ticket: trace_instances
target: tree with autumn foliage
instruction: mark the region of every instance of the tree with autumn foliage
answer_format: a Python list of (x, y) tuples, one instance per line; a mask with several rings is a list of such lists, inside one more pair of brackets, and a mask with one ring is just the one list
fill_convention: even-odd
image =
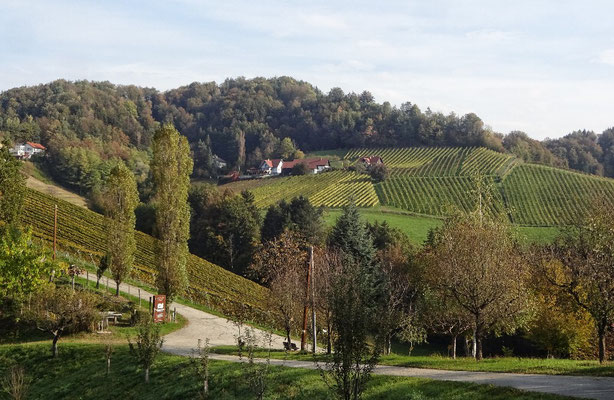
[(562, 290), (591, 315), (594, 321), (598, 336), (599, 362), (603, 363), (607, 360), (606, 336), (614, 321), (614, 207), (605, 199), (597, 199), (582, 222), (572, 227), (552, 247), (541, 264), (546, 266), (554, 260), (557, 264), (541, 269), (547, 280), (554, 286)]
[(273, 309), (277, 310), (276, 314), (285, 331), (288, 344), (291, 344), (291, 332), (295, 327), (295, 323), (300, 320), (301, 310), (305, 303), (305, 284), (307, 276), (308, 256), (305, 242), (290, 231), (286, 231), (278, 238), (265, 243), (259, 252), (255, 253), (250, 269), (256, 278), (270, 289), (270, 295), (269, 300)]
[(455, 307), (459, 307), (469, 314), (473, 331), (475, 355), (477, 360), (483, 359), (482, 344), (485, 336), (490, 333), (511, 333), (528, 321), (531, 308), (531, 300), (527, 284), (529, 277), (527, 263), (507, 225), (502, 221), (476, 213), (458, 214), (448, 219), (434, 237), (434, 242), (427, 249), (426, 259), (434, 290), (439, 292), (438, 296), (442, 299), (450, 300)]

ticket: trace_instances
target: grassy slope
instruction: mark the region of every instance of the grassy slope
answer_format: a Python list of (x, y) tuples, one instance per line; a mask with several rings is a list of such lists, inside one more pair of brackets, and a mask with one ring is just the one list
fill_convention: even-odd
[[(60, 357), (55, 360), (48, 358), (48, 344), (16, 345), (0, 345), (0, 375), (4, 375), (8, 365), (18, 363), (24, 366), (29, 376), (34, 379), (28, 398), (32, 400), (53, 398), (72, 399), (164, 399), (197, 398), (201, 384), (193, 372), (188, 358), (161, 353), (152, 369), (149, 384), (144, 384), (143, 375), (130, 356), (126, 345), (115, 345), (112, 359), (111, 374), (106, 377), (103, 345), (82, 343), (65, 343), (60, 348)], [(464, 399), (484, 400), (489, 399), (497, 400), (516, 399), (532, 400), (540, 399), (547, 400), (564, 399), (558, 396), (529, 393), (512, 389), (464, 383), (435, 381), (425, 379), (376, 376), (368, 383), (364, 399), (420, 399), (424, 398), (441, 400)], [(271, 367), (267, 379), (268, 389), (265, 395), (267, 399), (323, 399), (331, 398), (317, 371), (277, 367)], [(255, 398), (250, 391), (245, 377), (246, 367), (240, 364), (212, 360), (210, 368), (210, 399), (236, 399)]]
[[(58, 204), (58, 248), (86, 259), (96, 260), (105, 250), (105, 233), (103, 217), (96, 213), (33, 190), (28, 190), (23, 217), (24, 224), (32, 226), (34, 235), (49, 244), (53, 237), (53, 206)], [(190, 282), (188, 297), (222, 313), (230, 314), (238, 304), (247, 304), (254, 312), (253, 318), (257, 320), (262, 310), (266, 289), (207, 261), (191, 255), (188, 260), (188, 274)], [(152, 284), (155, 276), (155, 238), (137, 231), (137, 249), (135, 267), (132, 276), (146, 283)]]
[[(375, 208), (361, 208), (360, 213), (364, 220), (372, 223), (376, 221), (382, 222), (386, 221), (391, 226), (399, 229), (405, 233), (410, 239), (413, 244), (420, 245), (426, 240), (429, 230), (437, 227), (442, 224), (442, 219), (425, 216), (412, 215)], [(519, 234), (520, 238), (529, 243), (551, 243), (561, 231), (556, 227), (537, 227), (517, 226), (516, 228)], [(330, 226), (334, 224), (343, 211), (339, 209), (327, 209), (324, 214), (325, 223)]]

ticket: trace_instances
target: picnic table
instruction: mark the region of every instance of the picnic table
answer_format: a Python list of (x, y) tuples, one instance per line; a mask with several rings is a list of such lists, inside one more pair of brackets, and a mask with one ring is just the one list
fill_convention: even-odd
[(113, 320), (113, 325), (117, 324), (118, 319), (121, 319), (122, 315), (123, 314), (112, 311), (108, 311), (106, 312), (102, 312), (100, 313), (102, 318), (99, 324), (99, 332), (105, 332), (105, 329), (108, 328), (110, 320)]

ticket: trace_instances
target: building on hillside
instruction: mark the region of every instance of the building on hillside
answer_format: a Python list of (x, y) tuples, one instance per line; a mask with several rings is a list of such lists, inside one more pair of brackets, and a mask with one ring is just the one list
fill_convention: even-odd
[(218, 169), (222, 169), (227, 167), (227, 162), (218, 156), (217, 155), (213, 155), (213, 162), (214, 166)]
[(290, 174), (293, 168), (298, 164), (305, 164), (310, 172), (314, 174), (321, 172), (330, 168), (330, 164), (328, 159), (320, 158), (312, 158), (308, 159), (298, 159), (290, 161), (283, 162), (282, 172), (285, 174)]
[(361, 157), (359, 161), (363, 163), (366, 167), (370, 167), (379, 164), (383, 164), (383, 159), (379, 156), (369, 156), (365, 157)]
[(284, 163), (282, 159), (267, 159), (262, 161), (258, 169), (259, 169), (260, 174), (275, 175), (280, 175), (282, 172), (282, 167)]
[(47, 148), (42, 145), (38, 143), (31, 142), (27, 142), (22, 144), (16, 144), (10, 151), (12, 155), (18, 158), (23, 159), (30, 159), (33, 155), (38, 154), (43, 154)]

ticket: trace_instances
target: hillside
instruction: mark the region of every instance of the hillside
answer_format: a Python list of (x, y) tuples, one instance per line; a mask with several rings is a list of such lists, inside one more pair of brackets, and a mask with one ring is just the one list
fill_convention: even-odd
[[(57, 241), (58, 249), (84, 258), (97, 260), (105, 251), (105, 237), (103, 216), (78, 206), (28, 188), (24, 209), (22, 223), (32, 226), (34, 236), (49, 244), (53, 239), (54, 204), (58, 206), (58, 222)], [(253, 311), (253, 318), (258, 319), (264, 311), (263, 307), (266, 289), (249, 280), (245, 279), (194, 255), (190, 255), (188, 262), (189, 289), (187, 297), (229, 315), (244, 303)], [(137, 242), (136, 262), (131, 276), (150, 284), (154, 282), (156, 268), (154, 254), (156, 239), (141, 232), (136, 232)]]
[(231, 183), (223, 186), (236, 191), (248, 189), (254, 193), (258, 207), (265, 207), (282, 199), (289, 199), (298, 195), (307, 196), (315, 205), (333, 208), (340, 207), (353, 199), (359, 207), (381, 207), (407, 211), (414, 214), (441, 217), (449, 213), (451, 207), (467, 211), (474, 209), (477, 203), (475, 175), (484, 176), (493, 188), (488, 209), (493, 214), (505, 213), (512, 223), (525, 226), (562, 226), (572, 223), (587, 210), (593, 198), (602, 194), (608, 199), (614, 199), (614, 180), (545, 166), (525, 163), (513, 156), (481, 148), (441, 147), (413, 148), (361, 148), (348, 150), (341, 158), (350, 162), (367, 155), (379, 155), (390, 170), (390, 177), (381, 183), (373, 183), (367, 175), (346, 171), (333, 171), (310, 176), (271, 178)]

